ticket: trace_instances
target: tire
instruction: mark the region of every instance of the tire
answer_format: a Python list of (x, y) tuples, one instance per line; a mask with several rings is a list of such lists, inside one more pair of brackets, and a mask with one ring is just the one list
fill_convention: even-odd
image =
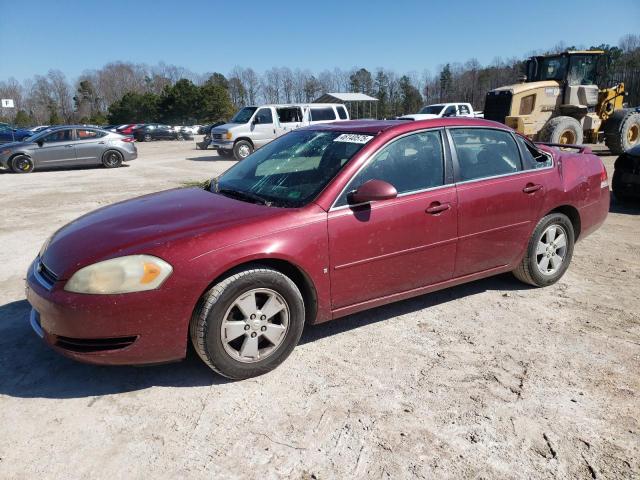
[(617, 201), (621, 203), (627, 203), (632, 201), (632, 197), (627, 193), (625, 193), (625, 189), (621, 186), (622, 181), (621, 180), (622, 172), (615, 170), (612, 177), (611, 187), (613, 194)]
[(147, 133), (143, 137), (143, 141), (148, 142), (152, 141), (152, 139), (153, 139), (151, 135)]
[(219, 156), (223, 158), (228, 158), (233, 155), (233, 153), (223, 149), (217, 149), (216, 151)]
[(103, 154), (102, 159), (102, 163), (105, 168), (117, 168), (121, 166), (123, 162), (123, 155), (119, 151), (115, 150), (108, 150)]
[(551, 119), (544, 125), (539, 134), (540, 140), (544, 142), (563, 144), (582, 144), (584, 138), (582, 126), (579, 121), (572, 117), (564, 116), (559, 116)]
[(35, 167), (33, 160), (29, 156), (25, 155), (17, 155), (10, 160), (11, 170), (15, 173), (32, 173)]
[(634, 146), (640, 144), (640, 113), (633, 110), (617, 110), (607, 121), (605, 125), (605, 144), (613, 154), (619, 155), (627, 151)]
[[(524, 283), (539, 287), (547, 286), (555, 283), (562, 277), (568, 268), (572, 258), (575, 240), (573, 225), (566, 215), (559, 213), (551, 213), (542, 218), (538, 223), (528, 243), (526, 252), (521, 262), (513, 272), (514, 276)], [(560, 234), (564, 234), (564, 251), (559, 247), (548, 246), (541, 254), (540, 244), (547, 244), (553, 226), (556, 230), (554, 241), (557, 245), (561, 243)], [(553, 257), (557, 254), (561, 259), (560, 265), (554, 265)], [(544, 262), (547, 258), (547, 273), (543, 273)], [(547, 256), (555, 251), (552, 257)]]
[(176, 140), (181, 141), (185, 140), (184, 139), (184, 136), (180, 133), (179, 132), (176, 136)]
[(249, 141), (245, 140), (240, 140), (235, 143), (233, 150), (233, 154), (236, 160), (240, 161), (250, 155), (254, 150), (253, 145)]
[[(208, 366), (221, 375), (235, 380), (248, 378), (264, 374), (274, 369), (287, 358), (299, 341), (305, 323), (305, 311), (303, 298), (299, 290), (292, 280), (280, 272), (272, 269), (257, 265), (252, 268), (243, 270), (220, 281), (204, 295), (190, 323), (190, 335), (193, 346), (200, 357)], [(261, 320), (262, 311), (273, 296), (274, 304), (284, 308), (265, 320)], [(254, 344), (257, 357), (243, 355), (245, 345)], [(268, 339), (275, 333), (280, 335), (277, 340), (277, 345)], [(237, 306), (238, 302), (251, 306), (242, 311)], [(235, 331), (229, 326), (223, 329), (223, 325), (234, 325)]]

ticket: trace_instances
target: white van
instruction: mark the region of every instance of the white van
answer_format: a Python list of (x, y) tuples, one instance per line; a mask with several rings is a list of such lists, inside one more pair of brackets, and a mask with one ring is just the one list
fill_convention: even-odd
[(343, 104), (314, 103), (306, 104), (273, 104), (245, 107), (236, 113), (229, 123), (211, 129), (211, 145), (222, 156), (233, 155), (238, 160), (244, 159), (255, 150), (281, 135), (297, 128), (315, 124), (349, 120), (349, 113)]

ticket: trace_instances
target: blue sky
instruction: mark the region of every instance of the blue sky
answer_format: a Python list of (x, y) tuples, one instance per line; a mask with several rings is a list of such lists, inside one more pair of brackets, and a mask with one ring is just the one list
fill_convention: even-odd
[[(520, 57), (535, 49), (548, 48), (563, 40), (568, 45), (616, 44), (625, 33), (640, 33), (640, 0), (619, 0), (610, 8), (600, 0), (534, 1), (530, 2), (453, 0), (447, 1), (348, 1), (305, 2), (301, 0), (259, 1), (136, 0), (122, 1), (31, 0), (25, 3), (14, 0), (0, 0), (0, 81), (12, 76), (19, 80), (60, 68), (71, 80), (87, 69), (98, 68), (108, 62), (116, 60), (155, 64), (161, 61), (185, 67), (197, 73), (217, 71), (228, 73), (234, 65), (251, 66), (259, 72), (276, 65), (320, 71), (325, 68), (363, 66), (370, 69), (382, 67), (402, 72), (430, 70), (433, 74), (445, 61), (463, 62), (475, 56), (484, 65), (499, 57)], [(611, 18), (603, 18), (603, 11), (609, 10)]]

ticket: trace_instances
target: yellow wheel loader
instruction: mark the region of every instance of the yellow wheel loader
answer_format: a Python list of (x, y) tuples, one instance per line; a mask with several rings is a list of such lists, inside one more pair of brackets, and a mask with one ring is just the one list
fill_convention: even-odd
[(556, 55), (534, 56), (526, 62), (526, 74), (520, 83), (495, 89), (487, 93), (483, 118), (504, 123), (536, 141), (563, 144), (597, 143), (603, 139), (613, 154), (620, 154), (640, 143), (640, 108), (623, 108), (625, 92), (623, 83), (607, 88), (600, 89), (595, 80), (608, 67), (607, 58), (601, 50), (567, 51)]

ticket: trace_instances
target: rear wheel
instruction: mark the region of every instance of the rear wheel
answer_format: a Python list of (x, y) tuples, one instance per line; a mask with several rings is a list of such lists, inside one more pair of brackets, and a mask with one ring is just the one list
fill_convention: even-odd
[(541, 141), (545, 142), (570, 145), (583, 143), (583, 132), (581, 124), (575, 118), (566, 116), (559, 116), (549, 120), (542, 129), (539, 134)]
[(123, 162), (123, 157), (121, 153), (115, 150), (109, 150), (103, 154), (102, 161), (104, 168), (117, 168), (121, 166)]
[(257, 266), (240, 272), (221, 281), (205, 294), (190, 324), (190, 336), (195, 349), (204, 362), (217, 372), (231, 379), (243, 379), (263, 374), (275, 368), (286, 359), (300, 339), (304, 324), (304, 303), (299, 290), (290, 278), (278, 271)]
[(249, 156), (253, 151), (253, 145), (249, 141), (243, 140), (239, 140), (241, 141), (236, 142), (233, 149), (233, 153), (236, 160), (240, 161)]
[(145, 142), (149, 142), (152, 141), (152, 137), (151, 134), (147, 134), (149, 133), (145, 134), (143, 138)]
[(621, 154), (627, 151), (634, 146), (640, 144), (640, 113), (630, 110), (617, 110), (606, 123), (605, 128), (605, 144), (613, 154)]
[(31, 173), (34, 169), (34, 165), (33, 161), (29, 156), (25, 155), (18, 155), (11, 159), (10, 163), (11, 169), (14, 173)]
[(566, 215), (559, 213), (552, 213), (541, 219), (535, 229), (529, 241), (525, 255), (521, 262), (513, 272), (516, 277), (523, 282), (540, 287), (551, 285), (559, 280), (565, 273), (570, 263), (572, 257), (575, 239), (573, 225)]

